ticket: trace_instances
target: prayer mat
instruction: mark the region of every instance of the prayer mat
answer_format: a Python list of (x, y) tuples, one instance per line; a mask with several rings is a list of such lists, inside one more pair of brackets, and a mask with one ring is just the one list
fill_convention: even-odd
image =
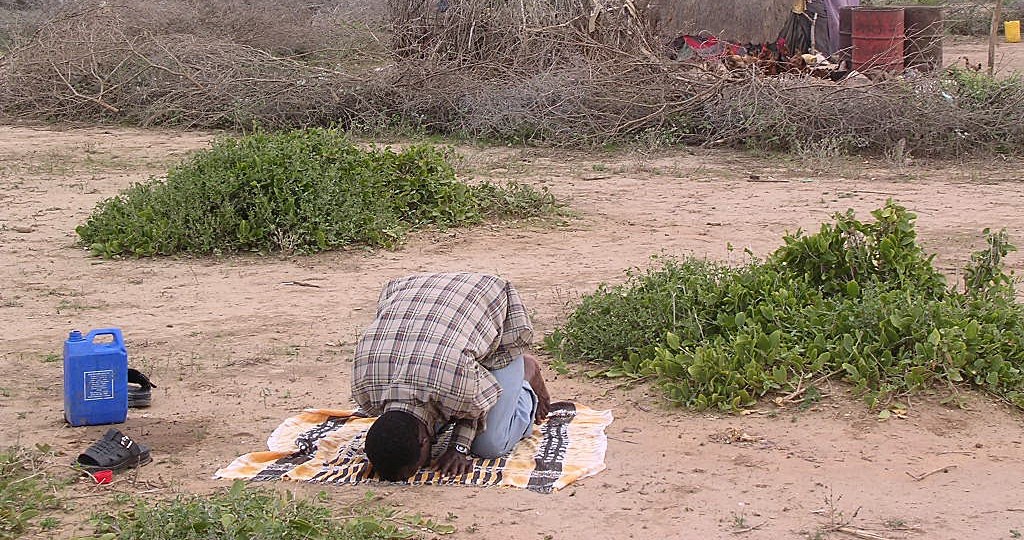
[[(604, 458), (608, 441), (604, 429), (614, 420), (610, 411), (598, 411), (568, 402), (552, 403), (548, 420), (540, 426), (534, 425), (532, 435), (521, 441), (507, 456), (495, 459), (475, 458), (472, 472), (456, 477), (443, 477), (434, 470), (422, 469), (408, 481), (417, 484), (492, 486), (513, 486), (546, 493), (562, 488), (578, 479), (596, 474), (605, 468)], [(215, 473), (215, 478), (265, 481), (281, 479), (328, 484), (353, 484), (382, 481), (372, 475), (363, 447), (366, 432), (375, 419), (354, 410), (307, 409), (283, 422), (268, 438), (268, 451), (245, 454)], [(448, 428), (440, 436), (433, 450), (435, 459), (446, 447), (452, 431)]]

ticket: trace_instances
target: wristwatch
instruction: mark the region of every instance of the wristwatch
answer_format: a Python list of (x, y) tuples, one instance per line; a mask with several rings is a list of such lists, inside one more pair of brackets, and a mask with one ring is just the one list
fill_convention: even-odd
[(454, 443), (453, 447), (454, 447), (455, 451), (463, 455), (468, 457), (470, 452), (469, 448), (466, 446), (458, 443)]

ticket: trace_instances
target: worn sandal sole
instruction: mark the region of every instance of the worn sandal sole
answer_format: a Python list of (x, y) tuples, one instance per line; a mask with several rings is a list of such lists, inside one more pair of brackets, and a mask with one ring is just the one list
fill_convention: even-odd
[(103, 437), (91, 445), (86, 451), (79, 455), (74, 465), (88, 472), (94, 472), (104, 470), (118, 471), (142, 466), (152, 461), (149, 447), (133, 440), (116, 429), (112, 428), (105, 433)]
[(92, 473), (98, 472), (104, 470), (110, 470), (116, 472), (130, 469), (140, 467), (149, 463), (152, 461), (151, 455), (147, 452), (144, 454), (140, 454), (138, 463), (131, 461), (114, 466), (85, 465), (80, 462), (75, 463), (77, 467), (87, 472)]
[(151, 406), (151, 392), (147, 390), (146, 391), (135, 389), (129, 387), (128, 398), (128, 408), (145, 408)]
[(150, 406), (152, 397), (151, 389), (157, 386), (151, 382), (148, 377), (137, 370), (129, 368), (128, 371), (128, 407), (133, 408), (144, 408)]

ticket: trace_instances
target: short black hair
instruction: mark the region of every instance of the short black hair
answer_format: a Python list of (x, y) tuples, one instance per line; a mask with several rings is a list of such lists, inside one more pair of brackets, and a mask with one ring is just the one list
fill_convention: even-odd
[(419, 431), (420, 421), (414, 416), (404, 411), (387, 411), (376, 420), (367, 431), (365, 443), (365, 452), (374, 469), (381, 478), (390, 481), (404, 480), (415, 473), (415, 468), (419, 465), (421, 450)]

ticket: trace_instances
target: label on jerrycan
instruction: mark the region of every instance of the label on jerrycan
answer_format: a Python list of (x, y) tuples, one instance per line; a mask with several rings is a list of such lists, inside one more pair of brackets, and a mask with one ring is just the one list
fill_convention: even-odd
[(84, 372), (85, 391), (84, 392), (84, 400), (89, 401), (111, 399), (114, 397), (114, 382), (115, 372), (112, 370), (104, 370), (100, 371), (88, 371)]

